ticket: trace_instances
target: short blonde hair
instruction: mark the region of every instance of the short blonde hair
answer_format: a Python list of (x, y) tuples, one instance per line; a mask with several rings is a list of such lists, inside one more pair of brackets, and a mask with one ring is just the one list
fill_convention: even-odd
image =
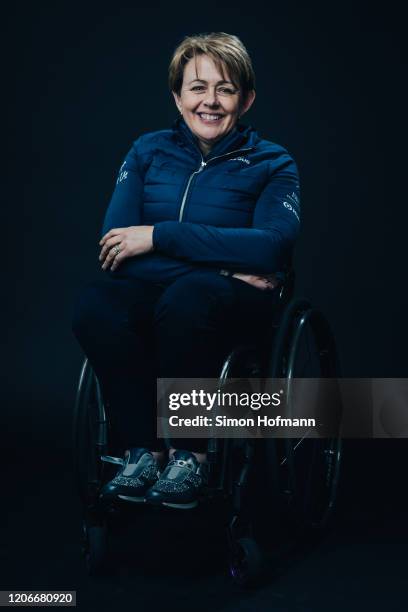
[(251, 90), (255, 89), (255, 76), (250, 57), (244, 45), (237, 36), (221, 32), (205, 33), (185, 37), (175, 50), (169, 66), (169, 84), (170, 90), (180, 95), (183, 79), (184, 68), (190, 59), (195, 58), (199, 55), (207, 55), (211, 57), (220, 73), (225, 77), (224, 68), (226, 69), (230, 78), (236, 87), (241, 88), (244, 99)]

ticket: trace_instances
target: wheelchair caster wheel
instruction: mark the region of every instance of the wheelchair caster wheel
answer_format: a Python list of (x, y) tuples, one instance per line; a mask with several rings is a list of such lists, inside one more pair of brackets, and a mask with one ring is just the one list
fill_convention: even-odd
[(242, 587), (251, 586), (260, 575), (262, 563), (262, 554), (258, 545), (254, 539), (245, 537), (237, 540), (234, 545), (234, 550), (232, 551), (229, 568), (232, 579), (238, 585)]
[(84, 524), (84, 537), (85, 541), (83, 550), (85, 558), (86, 567), (89, 575), (94, 576), (101, 574), (106, 569), (107, 551), (107, 528), (105, 523), (100, 525), (88, 525)]

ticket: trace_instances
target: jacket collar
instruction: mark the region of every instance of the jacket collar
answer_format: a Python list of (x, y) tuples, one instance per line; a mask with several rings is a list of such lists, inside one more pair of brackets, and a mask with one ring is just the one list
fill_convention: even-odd
[[(212, 148), (208, 155), (203, 156), (205, 160), (234, 151), (246, 147), (253, 147), (256, 139), (256, 131), (250, 126), (245, 126), (238, 123), (235, 128), (216, 143)], [(178, 117), (173, 124), (173, 133), (176, 139), (182, 146), (186, 146), (195, 153), (202, 154), (198, 144), (198, 139), (191, 131), (182, 117)]]

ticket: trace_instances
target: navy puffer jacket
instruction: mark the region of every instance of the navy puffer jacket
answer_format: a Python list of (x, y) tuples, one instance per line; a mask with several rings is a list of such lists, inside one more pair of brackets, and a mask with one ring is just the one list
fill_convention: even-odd
[(215, 144), (207, 157), (203, 156), (198, 146), (196, 138), (180, 117), (171, 130), (163, 130), (145, 134), (135, 141), (120, 169), (115, 190), (105, 216), (102, 235), (113, 228), (140, 225), (154, 225), (153, 237), (154, 251), (148, 254), (125, 259), (112, 275), (129, 276), (166, 283), (199, 267), (253, 274), (282, 273), (290, 259), (299, 228), (299, 182), (296, 164), (284, 148), (267, 140), (260, 139), (253, 128), (240, 125)]

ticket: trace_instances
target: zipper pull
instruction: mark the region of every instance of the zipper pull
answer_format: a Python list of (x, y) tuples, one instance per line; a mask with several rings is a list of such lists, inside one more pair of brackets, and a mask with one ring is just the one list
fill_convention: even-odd
[(205, 162), (202, 158), (201, 163), (201, 168), (204, 168), (207, 164), (207, 162)]

